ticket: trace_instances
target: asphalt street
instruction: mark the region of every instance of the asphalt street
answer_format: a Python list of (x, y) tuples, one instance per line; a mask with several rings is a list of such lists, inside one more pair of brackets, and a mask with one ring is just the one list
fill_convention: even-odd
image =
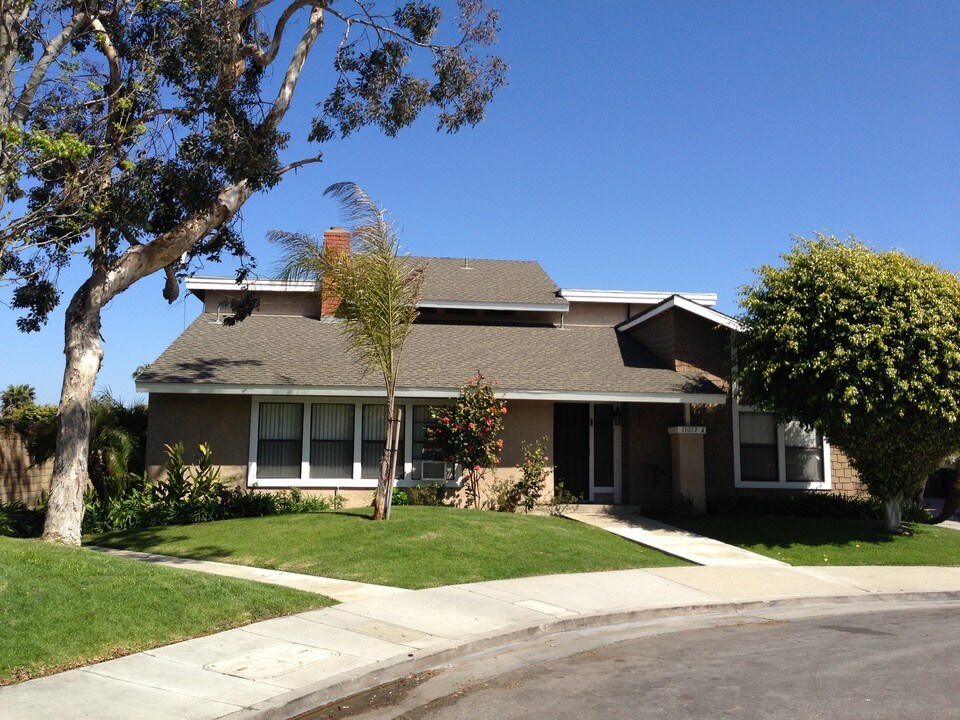
[(919, 607), (873, 609), (865, 613), (862, 607), (808, 608), (656, 623), (630, 629), (618, 628), (529, 642), (479, 656), (424, 676), (406, 687), (393, 687), (315, 715), (319, 718), (353, 717), (359, 720), (482, 720), (538, 717), (559, 719), (731, 718), (796, 719), (960, 718), (960, 700), (956, 692), (960, 651), (956, 606), (930, 604)]

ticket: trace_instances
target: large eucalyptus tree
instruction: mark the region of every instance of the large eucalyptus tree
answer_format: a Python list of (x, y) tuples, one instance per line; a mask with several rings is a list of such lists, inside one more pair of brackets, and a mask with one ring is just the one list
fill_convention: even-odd
[[(484, 108), (504, 81), (505, 64), (485, 49), (496, 41), (498, 16), (478, 0), (456, 0), (459, 15), (452, 26), (444, 22), (440, 3), (412, 0), (385, 11), (373, 0), (5, 0), (0, 3), (0, 199), (5, 214), (0, 222), (0, 283), (7, 284), (11, 305), (25, 312), (17, 321), (21, 331), (38, 331), (61, 298), (57, 272), (71, 262), (89, 262), (89, 275), (68, 301), (65, 323), (66, 364), (59, 410), (58, 443), (44, 538), (76, 545), (80, 540), (92, 393), (102, 357), (101, 311), (110, 300), (150, 273), (166, 272), (165, 299), (174, 301), (179, 278), (196, 258), (238, 257), (238, 280), (248, 274), (252, 261), (232, 223), (253, 193), (269, 190), (294, 169), (321, 160), (321, 153), (291, 158), (284, 156), (289, 137), (282, 128), (311, 53), (324, 55), (313, 71), (329, 81), (324, 93), (299, 99), (319, 108), (308, 138), (320, 144), (372, 125), (391, 137), (431, 106), (438, 110), (438, 129), (453, 132), (482, 120)], [(317, 42), (330, 32), (331, 43)]]

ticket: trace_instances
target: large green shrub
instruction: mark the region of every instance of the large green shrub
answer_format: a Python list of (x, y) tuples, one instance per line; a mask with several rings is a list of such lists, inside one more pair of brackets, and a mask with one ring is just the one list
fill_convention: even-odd
[(956, 274), (898, 252), (877, 252), (852, 237), (844, 240), (818, 233), (813, 239), (798, 238), (791, 252), (782, 256), (783, 267), (763, 266), (757, 270), (757, 282), (743, 289), (743, 331), (736, 344), (742, 400), (776, 414), (780, 420), (795, 420), (818, 430), (847, 455), (872, 495), (886, 504), (888, 530), (899, 531), (901, 499), (914, 495), (946, 456), (960, 449), (960, 279)]

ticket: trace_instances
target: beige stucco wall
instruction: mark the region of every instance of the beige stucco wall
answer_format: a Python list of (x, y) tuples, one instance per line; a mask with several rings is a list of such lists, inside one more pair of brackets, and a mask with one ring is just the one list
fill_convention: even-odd
[(553, 456), (553, 401), (508, 400), (502, 435), (504, 446), (500, 464), (500, 468), (511, 468), (522, 461), (522, 444), (540, 441), (544, 444), (548, 458)]
[(146, 463), (149, 477), (156, 477), (162, 472), (165, 456), (164, 446), (183, 442), (185, 459), (191, 459), (200, 443), (209, 443), (213, 453), (213, 462), (221, 468), (221, 477), (224, 481), (234, 478), (245, 483), (248, 463), (251, 401), (249, 397), (234, 395), (202, 395), (153, 393), (149, 399)]
[(569, 310), (564, 317), (564, 325), (616, 326), (653, 306), (648, 304), (602, 303), (589, 303), (572, 301)]
[(30, 508), (35, 507), (42, 493), (49, 491), (53, 467), (52, 459), (40, 465), (32, 465), (25, 445), (19, 434), (14, 431), (0, 430), (0, 503), (21, 502)]
[[(320, 308), (318, 294), (310, 292), (292, 292), (268, 292), (256, 294), (260, 301), (258, 313), (268, 315), (304, 315), (310, 317), (320, 317)], [(204, 295), (204, 312), (216, 314), (219, 306), (221, 314), (231, 314), (228, 303), (230, 299), (239, 297), (241, 292), (208, 291)]]

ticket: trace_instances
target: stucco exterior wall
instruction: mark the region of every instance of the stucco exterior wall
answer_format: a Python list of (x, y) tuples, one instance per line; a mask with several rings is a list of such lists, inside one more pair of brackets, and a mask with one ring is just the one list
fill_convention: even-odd
[(49, 491), (53, 468), (53, 459), (37, 466), (32, 466), (27, 449), (19, 434), (14, 431), (0, 430), (0, 503), (20, 502), (31, 508), (35, 507), (42, 493)]
[(502, 436), (504, 443), (500, 466), (501, 469), (512, 468), (522, 461), (522, 444), (540, 441), (545, 447), (545, 451), (548, 457), (553, 457), (553, 415), (554, 403), (550, 401), (508, 400)]
[(192, 459), (199, 443), (209, 443), (213, 453), (213, 462), (221, 468), (221, 478), (226, 481), (232, 478), (244, 485), (247, 475), (251, 402), (249, 397), (234, 395), (204, 395), (153, 393), (149, 399), (146, 463), (148, 475), (153, 479), (161, 474), (166, 456), (163, 446), (183, 442), (185, 459)]
[[(257, 294), (260, 304), (257, 313), (268, 315), (301, 315), (311, 317), (320, 317), (320, 306), (318, 294), (309, 292), (294, 292), (266, 292)], [(241, 292), (206, 291), (204, 298), (204, 312), (216, 314), (219, 306), (221, 314), (231, 314), (228, 303), (230, 299), (240, 297)]]
[(571, 302), (569, 310), (564, 317), (564, 325), (571, 325), (607, 326), (612, 327), (630, 318), (630, 306), (620, 303), (583, 303)]

